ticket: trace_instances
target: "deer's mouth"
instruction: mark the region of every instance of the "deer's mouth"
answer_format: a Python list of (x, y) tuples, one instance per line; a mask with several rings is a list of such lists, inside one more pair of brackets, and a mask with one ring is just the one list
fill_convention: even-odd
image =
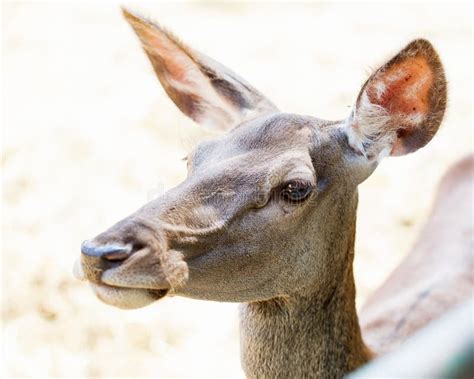
[(172, 252), (165, 254), (166, 259), (158, 264), (145, 258), (150, 255), (145, 250), (142, 254), (138, 253), (126, 260), (116, 265), (104, 267), (99, 261), (91, 261), (82, 257), (74, 263), (73, 273), (76, 279), (89, 282), (92, 289), (98, 298), (105, 303), (123, 309), (131, 309), (143, 307), (164, 297), (185, 282), (188, 276), (187, 264), (181, 258), (181, 254)]
[(86, 277), (81, 263), (78, 259), (74, 264), (73, 273), (76, 279), (83, 281), (89, 281), (90, 286), (97, 297), (104, 303), (123, 309), (133, 309), (145, 306), (166, 296), (169, 292), (169, 288), (158, 289), (136, 288), (111, 285), (105, 283), (101, 280), (90, 281)]

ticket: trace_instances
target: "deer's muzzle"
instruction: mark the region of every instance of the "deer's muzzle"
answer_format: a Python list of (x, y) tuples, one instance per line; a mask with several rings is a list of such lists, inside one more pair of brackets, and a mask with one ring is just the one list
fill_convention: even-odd
[(188, 270), (181, 253), (168, 249), (162, 238), (157, 239), (158, 231), (145, 228), (137, 222), (130, 221), (118, 224), (91, 241), (86, 241), (82, 244), (80, 260), (75, 264), (73, 272), (77, 279), (89, 281), (96, 295), (104, 302), (121, 308), (137, 308), (148, 304), (163, 297), (170, 291), (186, 282), (188, 275)]

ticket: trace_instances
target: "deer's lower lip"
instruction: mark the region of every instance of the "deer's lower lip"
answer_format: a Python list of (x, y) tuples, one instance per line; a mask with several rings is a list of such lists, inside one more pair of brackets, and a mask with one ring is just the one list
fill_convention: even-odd
[[(163, 282), (163, 288), (152, 288), (128, 286), (117, 285), (108, 282), (111, 280), (106, 280), (99, 283), (95, 282), (94, 285), (101, 286), (109, 288), (126, 289), (130, 288), (131, 289), (136, 289), (147, 290), (153, 293), (159, 293), (163, 291), (168, 291), (169, 287), (164, 279)], [(73, 276), (77, 279), (81, 281), (89, 281), (86, 277), (83, 269), (80, 260), (76, 260), (73, 266)], [(106, 270), (106, 272), (110, 270)]]
[[(166, 251), (167, 259), (165, 264), (155, 268), (156, 272), (142, 272), (139, 276), (137, 267), (148, 267), (152, 268), (155, 261), (153, 255), (147, 255), (147, 249), (142, 252), (138, 251), (123, 263), (115, 262), (104, 264), (101, 259), (96, 260), (84, 259), (83, 254), (79, 261), (74, 264), (73, 273), (78, 280), (88, 281), (96, 296), (104, 303), (123, 309), (131, 309), (143, 307), (166, 296), (171, 290), (176, 288), (187, 280), (188, 276), (187, 264), (183, 261), (181, 253), (173, 250)], [(145, 266), (143, 260), (148, 263)]]
[(153, 302), (162, 298), (167, 294), (168, 290), (151, 290), (130, 288), (116, 287), (104, 284), (90, 283), (91, 287), (98, 298), (105, 303), (123, 309), (133, 309), (143, 307), (152, 303)]

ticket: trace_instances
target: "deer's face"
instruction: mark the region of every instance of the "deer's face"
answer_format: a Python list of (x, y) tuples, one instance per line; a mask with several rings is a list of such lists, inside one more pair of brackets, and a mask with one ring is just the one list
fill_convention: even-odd
[[(340, 122), (329, 122), (310, 117), (282, 113), (261, 94), (229, 70), (199, 53), (184, 46), (154, 24), (125, 11), (125, 16), (138, 34), (158, 76), (169, 96), (184, 113), (200, 123), (228, 130), (222, 136), (199, 144), (188, 157), (188, 175), (185, 181), (82, 246), (81, 264), (76, 267), (78, 274), (91, 282), (97, 296), (107, 303), (124, 308), (143, 306), (169, 293), (209, 300), (246, 302), (287, 296), (310, 289), (324, 291), (345, 264), (353, 236), (358, 184), (368, 177), (383, 156), (405, 154), (424, 146), (437, 130), (445, 108), (445, 81), (437, 55), (427, 41), (415, 41), (373, 75), (363, 87), (351, 116)], [(346, 251), (345, 255), (338, 256), (332, 251)]]
[[(328, 232), (346, 222), (346, 207), (355, 208), (355, 189), (359, 179), (347, 169), (357, 162), (358, 156), (348, 146), (340, 125), (312, 118), (286, 114), (275, 114), (260, 117), (243, 123), (221, 137), (200, 143), (188, 157), (188, 175), (186, 180), (161, 197), (153, 201), (83, 246), (82, 266), (87, 277), (102, 300), (121, 307), (131, 307), (146, 304), (169, 292), (200, 299), (238, 302), (262, 300), (285, 295), (325, 282), (325, 266), (336, 257), (325, 256), (329, 245), (343, 242), (328, 237)], [(368, 176), (363, 165), (357, 174)]]

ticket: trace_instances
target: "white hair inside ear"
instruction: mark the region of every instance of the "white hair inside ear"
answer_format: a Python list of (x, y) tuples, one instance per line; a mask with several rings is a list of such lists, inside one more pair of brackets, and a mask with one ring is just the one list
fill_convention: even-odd
[(346, 121), (344, 125), (345, 131), (347, 135), (349, 144), (352, 148), (369, 160), (374, 160), (379, 161), (390, 154), (391, 149), (396, 137), (396, 129), (389, 133), (385, 132), (381, 133), (390, 123), (391, 116), (382, 106), (371, 103), (365, 91), (361, 95), (358, 106), (353, 111), (351, 115)]

